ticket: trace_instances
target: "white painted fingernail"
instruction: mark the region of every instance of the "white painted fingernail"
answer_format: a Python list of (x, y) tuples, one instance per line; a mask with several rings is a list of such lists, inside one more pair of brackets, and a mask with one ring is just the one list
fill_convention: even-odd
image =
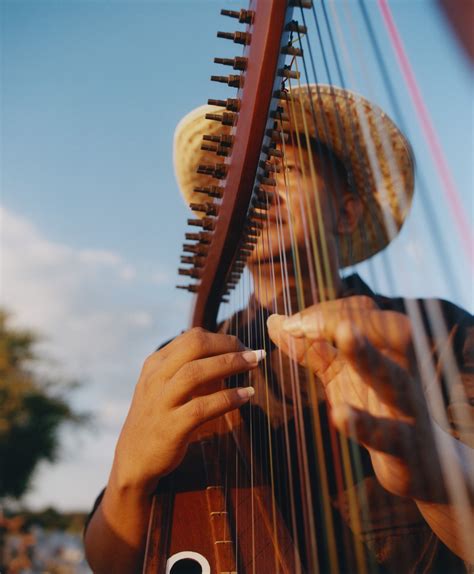
[(242, 354), (242, 358), (247, 362), (250, 364), (254, 365), (258, 364), (261, 360), (265, 358), (266, 354), (265, 350), (257, 350), (253, 351), (247, 351)]
[(243, 400), (247, 400), (251, 398), (255, 393), (255, 389), (252, 387), (248, 387), (244, 388), (237, 388), (236, 392), (239, 398)]

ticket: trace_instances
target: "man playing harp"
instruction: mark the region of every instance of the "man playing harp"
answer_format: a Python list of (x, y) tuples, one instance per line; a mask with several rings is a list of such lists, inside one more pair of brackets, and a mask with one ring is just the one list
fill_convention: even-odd
[[(296, 441), (296, 418), (308, 424), (311, 408), (317, 410), (326, 451), (336, 435), (361, 445), (359, 467), (351, 486), (341, 484), (340, 471), (351, 471), (326, 457), (309, 459), (307, 477), (289, 459), (293, 490), (301, 493), (325, 464), (328, 488), (339, 572), (350, 571), (350, 557), (343, 558), (338, 546), (352, 537), (362, 548), (368, 562), (387, 572), (464, 572), (474, 561), (471, 539), (473, 520), (473, 402), (474, 320), (468, 313), (447, 301), (394, 299), (375, 294), (356, 274), (342, 279), (339, 270), (368, 258), (385, 247), (401, 228), (413, 197), (413, 160), (409, 144), (394, 124), (378, 107), (349, 91), (321, 86), (304, 86), (292, 91), (287, 106), (291, 120), (290, 140), (281, 143), (284, 151), (268, 208), (267, 224), (247, 262), (255, 290), (246, 308), (225, 321), (217, 334), (193, 328), (151, 355), (145, 362), (117, 447), (108, 485), (96, 505), (85, 535), (87, 557), (96, 572), (140, 572), (152, 499), (161, 478), (176, 468), (183, 459), (191, 434), (202, 424), (242, 406), (243, 420), (269, 422), (274, 445), (284, 433)], [(205, 105), (186, 116), (177, 128), (175, 140), (175, 164), (181, 190), (189, 203), (203, 200), (191, 191), (200, 183), (195, 167), (206, 159), (200, 147), (202, 135), (212, 133), (213, 125), (204, 115), (213, 109)], [(321, 573), (335, 568), (330, 558), (318, 549)], [(321, 519), (323, 502), (316, 497), (310, 513)], [(237, 375), (238, 384), (222, 388), (222, 379)], [(305, 505), (302, 495), (288, 494), (291, 504)], [(282, 514), (292, 514), (282, 495)], [(354, 513), (353, 497), (364, 501)], [(309, 136), (310, 126), (315, 127), (319, 137)], [(274, 448), (266, 443), (255, 445), (262, 450)]]

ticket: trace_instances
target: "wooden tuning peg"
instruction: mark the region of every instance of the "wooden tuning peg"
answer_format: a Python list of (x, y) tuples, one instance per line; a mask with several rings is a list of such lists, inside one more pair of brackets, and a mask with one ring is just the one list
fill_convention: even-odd
[(268, 147), (264, 146), (262, 149), (267, 155), (271, 157), (282, 158), (283, 154), (282, 150), (277, 149), (274, 147)]
[(207, 230), (214, 230), (215, 226), (215, 221), (210, 218), (206, 217), (205, 217), (201, 219), (188, 219), (187, 221), (189, 225), (202, 227)]
[(244, 23), (249, 24), (253, 22), (254, 12), (249, 10), (241, 9), (240, 11), (236, 11), (232, 10), (222, 9), (220, 14), (222, 15), (238, 19), (240, 23)]
[(303, 55), (303, 50), (300, 48), (290, 44), (283, 46), (280, 51), (281, 54), (290, 55), (298, 57), (302, 57)]
[(310, 9), (314, 6), (312, 0), (290, 0), (289, 5), (289, 6), (294, 7), (298, 7), (306, 9)]
[(199, 193), (203, 193), (209, 196), (210, 197), (220, 198), (222, 197), (224, 192), (224, 188), (219, 186), (210, 186), (206, 187), (198, 186), (193, 189), (193, 191)]
[(280, 105), (279, 107), (278, 107), (274, 110), (270, 112), (270, 117), (277, 120), (282, 121), (289, 121), (289, 117), (288, 115)]
[(203, 203), (190, 203), (190, 207), (193, 211), (197, 211), (206, 213), (206, 215), (217, 216), (218, 214), (219, 206), (211, 202), (205, 202)]
[(262, 188), (258, 186), (257, 185), (254, 189), (254, 196), (257, 200), (262, 202), (271, 204), (274, 202), (275, 198), (275, 194), (272, 192), (267, 191)]
[(222, 146), (231, 148), (233, 144), (233, 136), (229, 134), (222, 134), (220, 135), (204, 135), (203, 138), (204, 141), (210, 141), (215, 143), (219, 143)]
[(306, 34), (307, 30), (306, 26), (302, 25), (301, 25), (296, 21), (292, 20), (294, 21), (291, 21), (286, 25), (285, 30), (291, 32), (295, 32), (299, 34)]
[(180, 258), (181, 263), (187, 264), (191, 264), (198, 268), (204, 267), (205, 263), (205, 257), (201, 256), (192, 256), (182, 255)]
[(259, 182), (263, 185), (272, 186), (270, 187), (275, 187), (277, 182), (276, 181), (274, 178), (268, 177), (265, 175), (258, 175), (257, 178)]
[(194, 285), (190, 284), (191, 285), (176, 285), (176, 288), (186, 290), (193, 293), (197, 293), (198, 291), (198, 285)]
[(201, 150), (216, 153), (217, 156), (223, 157), (227, 157), (229, 156), (231, 152), (229, 148), (227, 147), (205, 143), (204, 142), (201, 146)]
[(187, 232), (184, 237), (188, 240), (195, 240), (199, 242), (204, 244), (208, 244), (211, 242), (212, 234), (208, 232), (196, 232), (198, 233)]
[(214, 63), (225, 65), (232, 66), (233, 69), (242, 71), (246, 70), (248, 61), (246, 57), (236, 57), (231, 59), (229, 58), (222, 58), (216, 57), (214, 59)]
[(239, 88), (243, 87), (243, 75), (217, 76), (211, 75), (211, 81), (215, 81), (221, 83), (225, 83), (232, 87)]
[(279, 165), (278, 165), (274, 162), (267, 160), (261, 160), (258, 165), (268, 173), (273, 172), (280, 173), (281, 169)]
[(202, 271), (194, 268), (190, 269), (179, 268), (178, 270), (178, 274), (181, 275), (189, 276), (196, 279), (201, 277), (202, 273)]
[(284, 67), (278, 70), (278, 75), (281, 77), (293, 79), (299, 79), (300, 77), (300, 72), (296, 71), (297, 70), (292, 70), (288, 67)]
[(237, 31), (233, 33), (227, 32), (222, 32), (217, 32), (217, 37), (220, 38), (232, 40), (235, 43), (245, 45), (249, 45), (251, 41), (251, 37), (250, 33)]
[(249, 211), (249, 216), (252, 220), (256, 220), (267, 221), (267, 215), (266, 213), (262, 213), (252, 208)]
[(228, 170), (228, 166), (223, 163), (219, 163), (215, 164), (201, 164), (198, 166), (197, 173), (211, 176), (217, 179), (225, 179)]
[(227, 98), (226, 100), (214, 99), (208, 99), (208, 105), (214, 105), (224, 107), (231, 112), (238, 112), (240, 108), (240, 100), (235, 98)]
[(207, 255), (208, 249), (208, 247), (200, 244), (192, 245), (194, 244), (183, 244), (183, 251), (193, 253), (199, 255)]
[(236, 124), (237, 114), (230, 112), (223, 112), (222, 114), (208, 113), (205, 114), (205, 118), (210, 120), (219, 121), (226, 126), (232, 126)]
[(284, 131), (272, 129), (270, 129), (266, 131), (266, 135), (271, 138), (272, 141), (279, 143), (283, 141), (288, 142), (289, 138), (289, 133)]

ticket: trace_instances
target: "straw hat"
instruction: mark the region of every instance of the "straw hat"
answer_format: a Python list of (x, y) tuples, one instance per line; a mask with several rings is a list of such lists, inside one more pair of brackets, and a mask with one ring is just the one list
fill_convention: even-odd
[[(289, 116), (289, 122), (284, 122), (284, 129), (305, 134), (305, 125), (311, 137), (323, 143), (337, 155), (346, 167), (351, 183), (351, 187), (360, 198), (364, 207), (360, 223), (351, 236), (342, 239), (339, 244), (341, 268), (364, 260), (383, 249), (399, 231), (409, 211), (414, 191), (414, 160), (410, 144), (394, 123), (380, 108), (358, 94), (332, 86), (312, 84), (291, 89), (288, 101), (282, 104)], [(201, 150), (202, 138), (204, 134), (218, 135), (231, 132), (231, 128), (205, 118), (206, 113), (222, 112), (221, 108), (206, 105), (193, 110), (182, 119), (176, 128), (174, 140), (174, 165), (179, 187), (187, 203), (207, 201), (207, 197), (193, 191), (194, 187), (209, 185), (209, 176), (196, 174), (197, 166), (202, 163), (216, 163), (215, 153)]]

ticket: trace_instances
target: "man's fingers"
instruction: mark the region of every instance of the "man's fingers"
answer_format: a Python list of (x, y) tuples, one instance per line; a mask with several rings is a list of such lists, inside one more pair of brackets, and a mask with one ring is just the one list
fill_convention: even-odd
[(202, 424), (225, 414), (243, 405), (248, 402), (255, 392), (253, 387), (228, 389), (222, 390), (209, 395), (196, 397), (178, 409), (184, 425), (186, 432), (191, 432)]
[(339, 323), (343, 320), (351, 321), (377, 348), (388, 348), (405, 356), (411, 345), (411, 330), (408, 318), (403, 314), (391, 311), (380, 311), (368, 297), (353, 297), (351, 298), (322, 303), (312, 306), (293, 316), (281, 323), (281, 329), (294, 337), (301, 338), (334, 340)]
[(218, 333), (212, 333), (200, 328), (193, 328), (176, 338), (163, 348), (149, 356), (144, 365), (144, 373), (148, 372), (153, 372), (158, 369), (162, 377), (167, 378), (171, 378), (182, 366), (191, 361), (222, 354), (241, 351), (245, 350), (245, 346), (241, 343), (237, 337)]
[(203, 394), (209, 392), (209, 383), (216, 382), (236, 374), (246, 372), (257, 367), (258, 363), (265, 357), (265, 350), (259, 350), (255, 351), (247, 350), (243, 352), (229, 353), (197, 360), (187, 363), (179, 369), (173, 378), (169, 381), (165, 395), (171, 406), (176, 406), (188, 401), (192, 396)]
[(406, 414), (411, 415), (415, 413), (421, 397), (420, 390), (408, 372), (377, 349), (361, 331), (350, 322), (342, 321), (335, 332), (335, 344), (345, 360), (349, 362), (353, 370), (359, 375), (361, 379), (375, 391), (379, 399), (387, 405), (398, 409)]
[(394, 419), (375, 417), (367, 412), (345, 404), (341, 404), (331, 410), (331, 419), (338, 430), (370, 449), (401, 458), (406, 458), (412, 447), (415, 428), (410, 423)]
[(338, 355), (337, 350), (330, 344), (324, 341), (317, 341), (311, 342), (305, 339), (297, 338), (294, 337), (281, 328), (286, 318), (287, 317), (278, 315), (271, 315), (267, 321), (268, 333), (273, 342), (287, 355), (295, 361), (309, 368), (318, 375), (321, 376), (328, 371), (329, 367), (333, 364)]

